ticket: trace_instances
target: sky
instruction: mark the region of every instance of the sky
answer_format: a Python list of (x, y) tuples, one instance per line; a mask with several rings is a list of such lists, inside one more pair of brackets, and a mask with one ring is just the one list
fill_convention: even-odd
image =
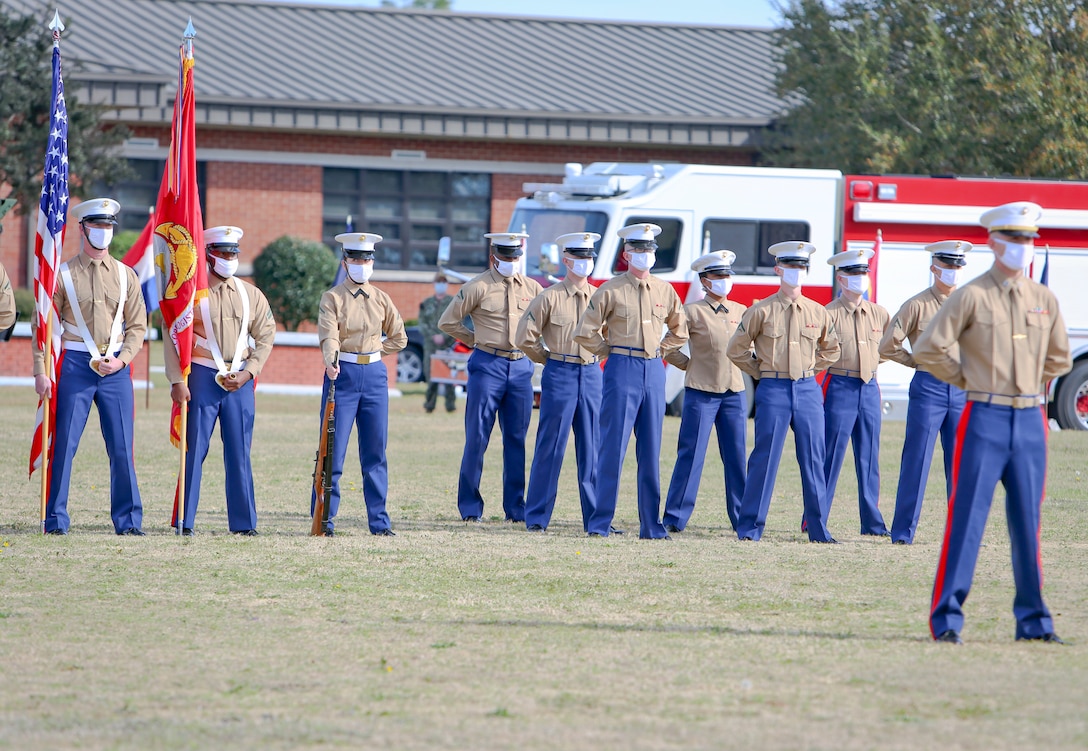
[[(776, 26), (779, 16), (773, 7), (774, 0), (452, 0), (453, 11), (590, 19), (688, 23), (760, 27), (767, 28)], [(303, 2), (370, 7), (380, 6), (380, 0), (294, 0)]]

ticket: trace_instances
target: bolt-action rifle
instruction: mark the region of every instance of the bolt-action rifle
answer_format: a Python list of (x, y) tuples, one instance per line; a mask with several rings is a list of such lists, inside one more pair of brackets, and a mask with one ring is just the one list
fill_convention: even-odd
[[(329, 522), (329, 498), (332, 486), (333, 461), (335, 429), (335, 382), (330, 382), (320, 433), (314, 473), (314, 486), (315, 501), (310, 536), (323, 536)], [(333, 365), (335, 367), (339, 354), (334, 356)]]

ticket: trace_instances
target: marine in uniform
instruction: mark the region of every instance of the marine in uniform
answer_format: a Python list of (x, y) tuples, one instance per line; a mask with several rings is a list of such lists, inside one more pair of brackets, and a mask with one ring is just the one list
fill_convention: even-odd
[(587, 531), (590, 536), (604, 536), (620, 531), (611, 527), (617, 503), (622, 465), (632, 429), (636, 438), (638, 511), (640, 524), (639, 538), (668, 538), (661, 520), (659, 461), (665, 403), (663, 355), (684, 345), (688, 338), (687, 322), (681, 301), (672, 286), (649, 273), (656, 261), (656, 237), (662, 230), (654, 224), (636, 224), (619, 229), (618, 234), (624, 241), (623, 255), (629, 270), (604, 283), (595, 293), (577, 327), (576, 344), (607, 360), (604, 369), (601, 415), (601, 444), (598, 463), (597, 506), (590, 518)]
[(224, 454), (226, 504), (229, 531), (244, 536), (256, 535), (257, 518), (252, 467), (250, 458), (255, 411), (254, 384), (271, 351), (277, 327), (265, 295), (253, 285), (236, 278), (243, 229), (231, 226), (218, 226), (204, 230), (208, 277), (208, 295), (198, 303), (195, 317), (191, 373), (186, 384), (174, 347), (164, 346), (166, 374), (171, 384), (171, 396), (175, 402), (188, 402), (183, 535), (192, 536), (200, 495), (203, 463), (207, 456), (215, 423), (219, 422)]
[[(434, 294), (421, 302), (418, 318), (418, 323), (423, 339), (423, 376), (427, 384), (425, 395), (424, 410), (430, 414), (435, 408), (440, 384), (431, 381), (431, 359), (437, 350), (446, 350), (454, 346), (456, 340), (437, 327), (443, 312), (454, 299), (447, 293), (448, 283), (445, 275), (438, 271), (434, 280)], [(444, 392), (444, 404), (447, 412), (453, 412), (456, 408), (456, 387), (452, 384), (441, 384)]]
[(1045, 490), (1048, 427), (1045, 394), (1046, 382), (1071, 370), (1072, 362), (1066, 328), (1053, 292), (1024, 275), (1033, 261), (1033, 245), (1042, 209), (1032, 202), (1014, 202), (986, 211), (979, 221), (987, 228), (995, 262), (990, 271), (966, 284), (946, 301), (914, 348), (915, 358), (935, 376), (964, 390), (967, 401), (958, 428), (952, 491), (948, 499), (947, 522), (933, 593), (930, 620), (931, 633), (937, 641), (959, 643), (964, 622), (963, 607), (968, 597), (986, 520), (999, 480), (1007, 493), (1005, 505), (1016, 593), (1013, 605), (1016, 638), (1061, 643), (1041, 591), (1043, 577), (1039, 546), (1041, 504)]
[[(322, 393), (322, 417), (330, 384), (336, 385), (334, 415), (337, 428), (334, 436), (331, 492), (328, 499), (329, 521), (324, 530), (325, 536), (333, 536), (341, 497), (340, 482), (352, 425), (356, 424), (358, 448), (369, 531), (375, 535), (394, 536), (386, 508), (388, 473), (386, 454), (388, 430), (388, 373), (382, 357), (403, 350), (408, 342), (401, 317), (388, 294), (369, 283), (374, 267), (374, 245), (383, 239), (377, 233), (340, 233), (334, 239), (342, 244), (346, 279), (323, 294), (319, 304), (318, 333), (325, 369)], [(312, 497), (311, 514), (316, 500)]]
[(684, 397), (676, 460), (666, 499), (663, 521), (668, 533), (680, 532), (685, 528), (695, 507), (711, 429), (716, 429), (719, 453), (724, 465), (726, 511), (731, 526), (735, 531), (745, 484), (745, 451), (748, 405), (742, 372), (726, 357), (727, 345), (748, 307), (727, 298), (732, 286), (734, 252), (727, 250), (719, 250), (699, 257), (690, 267), (698, 274), (705, 298), (684, 306), (688, 323), (690, 356), (679, 349), (668, 353), (664, 359), (686, 372)]
[[(70, 213), (79, 224), (81, 251), (74, 259), (60, 266), (54, 302), (61, 322), (62, 353), (55, 367), (58, 378), (54, 404), (55, 426), (51, 450), (49, 491), (45, 523), (46, 534), (66, 534), (70, 524), (67, 504), (73, 459), (93, 401), (96, 406), (110, 464), (111, 516), (117, 535), (142, 535), (142, 505), (134, 467), (134, 402), (130, 363), (142, 347), (146, 329), (146, 312), (137, 273), (107, 253), (121, 205), (113, 199), (97, 198), (77, 204)], [(49, 395), (52, 386), (45, 372), (45, 354), (34, 348), (35, 389), (40, 396)]]
[[(971, 243), (959, 240), (948, 240), (925, 246), (931, 257), (930, 271), (935, 276), (933, 285), (905, 302), (888, 326), (879, 346), (881, 359), (894, 361), (917, 370), (910, 383), (905, 434), (891, 535), (894, 544), (911, 544), (917, 529), (934, 449), (938, 433), (942, 443), (947, 493), (951, 494), (953, 454), (956, 443), (956, 428), (965, 403), (963, 392), (954, 385), (942, 382), (917, 362), (912, 350), (946, 300), (960, 283), (966, 262), (965, 253), (972, 249)], [(912, 351), (903, 347), (905, 340), (910, 342)]]
[(595, 244), (601, 237), (598, 233), (579, 232), (561, 235), (555, 242), (563, 249), (563, 263), (566, 269), (563, 280), (540, 293), (531, 303), (518, 324), (515, 343), (532, 361), (543, 364), (537, 438), (526, 498), (525, 521), (528, 531), (544, 531), (550, 523), (557, 495), (558, 482), (569, 435), (574, 430), (579, 495), (584, 529), (588, 529), (589, 518), (596, 505), (597, 461), (602, 380), (598, 356), (574, 342), (575, 327), (586, 309), (594, 289), (588, 281), (597, 253)]
[[(464, 521), (479, 522), (483, 516), (484, 500), (479, 488), (483, 470), (484, 456), (497, 417), (503, 440), (503, 508), (506, 521), (519, 522), (525, 521), (525, 441), (533, 406), (532, 363), (515, 344), (516, 326), (531, 302), (541, 291), (541, 285), (518, 270), (519, 259), (523, 254), (522, 242), (529, 236), (523, 233), (488, 233), (492, 267), (463, 285), (439, 321), (439, 329), (475, 349), (467, 364), (468, 381), (466, 386), (465, 447), (459, 475), (457, 501), (459, 513)], [(472, 319), (473, 328), (464, 324), (465, 317)]]
[(826, 306), (840, 340), (841, 351), (839, 360), (828, 368), (823, 384), (825, 424), (825, 473), (828, 512), (833, 502), (848, 443), (852, 443), (858, 486), (861, 535), (884, 536), (889, 534), (878, 506), (880, 493), (879, 450), (882, 415), (880, 392), (875, 373), (880, 360), (879, 345), (889, 322), (889, 314), (884, 308), (864, 298), (869, 289), (869, 259), (875, 254), (872, 249), (844, 251), (831, 257), (827, 262), (835, 267), (841, 295)]
[(747, 310), (727, 347), (727, 356), (742, 370), (760, 381), (755, 392), (755, 445), (750, 457), (737, 528), (738, 539), (758, 540), (762, 537), (787, 430), (793, 429), (802, 482), (804, 508), (803, 523), (812, 542), (836, 543), (827, 528), (828, 503), (824, 471), (825, 422), (820, 387), (813, 376), (839, 359), (840, 343), (830, 314), (823, 306), (802, 296), (802, 287), (815, 246), (807, 242), (789, 241), (773, 245), (767, 250), (776, 257), (775, 273), (782, 279), (778, 293), (757, 303)]

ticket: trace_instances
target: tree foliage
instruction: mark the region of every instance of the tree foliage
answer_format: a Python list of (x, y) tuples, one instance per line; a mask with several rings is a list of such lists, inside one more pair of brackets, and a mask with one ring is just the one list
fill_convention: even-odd
[(1065, 0), (792, 0), (782, 10), (784, 23), (778, 34), (781, 67), (777, 81), (778, 91), (791, 105), (772, 137), (767, 159), (779, 165), (832, 167), (854, 172), (950, 173), (1088, 179), (1088, 10), (1082, 2)]
[[(12, 15), (0, 5), (0, 181), (11, 185), (11, 195), (24, 207), (36, 205), (39, 198), (51, 109), (52, 39), (42, 17)], [(65, 57), (62, 39), (62, 73), (65, 78), (65, 98), (69, 122), (68, 142), (70, 179), (75, 189), (82, 185), (91, 185), (100, 180), (107, 184), (115, 184), (127, 174), (127, 162), (115, 153), (115, 149), (130, 133), (123, 125), (103, 127), (99, 119), (100, 108), (81, 103), (71, 74), (79, 68)]]
[(281, 236), (265, 247), (254, 263), (254, 282), (265, 294), (276, 320), (283, 324), (288, 331), (295, 331), (303, 321), (317, 321), (320, 297), (329, 286), (336, 272), (337, 261), (332, 251), (323, 243), (286, 236)]

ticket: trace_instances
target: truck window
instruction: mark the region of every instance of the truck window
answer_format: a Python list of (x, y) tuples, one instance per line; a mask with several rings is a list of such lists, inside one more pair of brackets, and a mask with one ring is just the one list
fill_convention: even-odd
[[(593, 232), (604, 235), (608, 220), (606, 213), (595, 211), (554, 210), (536, 210), (518, 209), (514, 214), (507, 228), (512, 232), (526, 231), (530, 236), (526, 244), (526, 263), (527, 271), (530, 276), (543, 276), (545, 272), (540, 267), (540, 257), (541, 245), (545, 243), (553, 243), (558, 236), (574, 232)], [(561, 276), (564, 269), (561, 264), (559, 271)]]
[(733, 251), (737, 257), (733, 265), (734, 273), (748, 275), (774, 275), (774, 257), (767, 253), (767, 248), (776, 243), (793, 240), (806, 241), (810, 240), (810, 228), (807, 222), (794, 221), (708, 219), (703, 226), (703, 235), (710, 232), (710, 250), (728, 249)]
[[(650, 223), (658, 225), (663, 230), (656, 239), (658, 246), (656, 253), (656, 262), (651, 272), (656, 273), (676, 270), (683, 227), (681, 220), (664, 218), (646, 217), (631, 217), (624, 222), (624, 226), (642, 223)], [(628, 265), (622, 256), (623, 250), (623, 241), (619, 240), (613, 263), (613, 273), (621, 273), (627, 271)]]

